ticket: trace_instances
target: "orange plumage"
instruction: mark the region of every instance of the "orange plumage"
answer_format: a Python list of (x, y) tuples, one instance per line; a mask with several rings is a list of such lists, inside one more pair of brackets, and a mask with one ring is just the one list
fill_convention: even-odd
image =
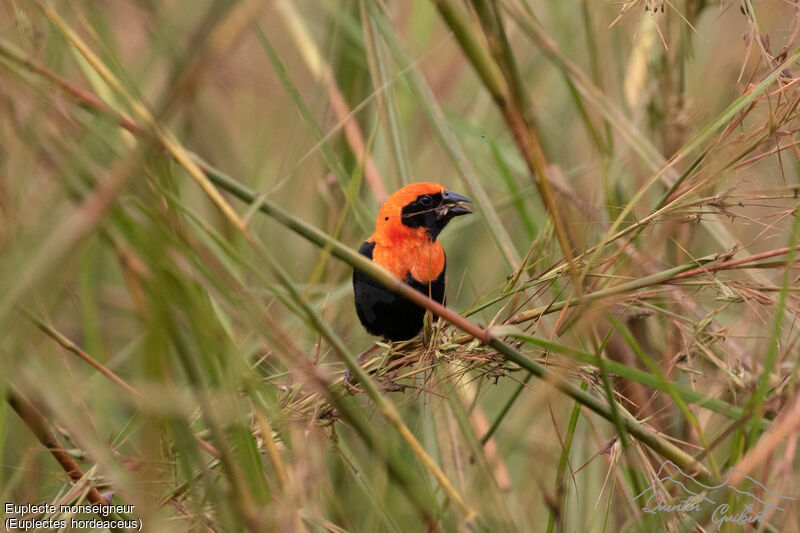
[(376, 222), (376, 231), (367, 241), (375, 243), (372, 260), (391, 271), (398, 279), (405, 279), (408, 274), (420, 282), (430, 282), (439, 276), (445, 264), (444, 250), (438, 240), (430, 241), (426, 228), (422, 227), (413, 228), (403, 224), (402, 209), (416, 200), (419, 196), (440, 194), (446, 189), (438, 184), (426, 182), (411, 183), (397, 191), (381, 206)]

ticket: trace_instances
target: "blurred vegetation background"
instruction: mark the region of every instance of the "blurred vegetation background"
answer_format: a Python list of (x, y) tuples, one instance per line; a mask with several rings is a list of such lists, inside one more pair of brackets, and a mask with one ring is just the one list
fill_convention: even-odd
[[(800, 528), (798, 505), (774, 495), (800, 496), (796, 453), (800, 415), (798, 396), (798, 132), (800, 7), (793, 1), (384, 0), (246, 0), (90, 1), (5, 0), (0, 3), (0, 386), (0, 501), (20, 503), (126, 502), (148, 531), (703, 531), (717, 528), (710, 511), (646, 513), (635, 496), (650, 486), (665, 459), (700, 479), (729, 481), (751, 495), (728, 492), (724, 500), (738, 513), (757, 495), (772, 505), (751, 530), (791, 532)], [(352, 391), (343, 387), (344, 370), (376, 342), (359, 325), (352, 303), (353, 250), (371, 234), (380, 202), (405, 182), (436, 181), (475, 200), (476, 215), (455, 220), (440, 237), (448, 254), (448, 307), (469, 321), (467, 333), (440, 320), (422, 342), (372, 348)], [(679, 487), (658, 485), (664, 504), (684, 500)]]

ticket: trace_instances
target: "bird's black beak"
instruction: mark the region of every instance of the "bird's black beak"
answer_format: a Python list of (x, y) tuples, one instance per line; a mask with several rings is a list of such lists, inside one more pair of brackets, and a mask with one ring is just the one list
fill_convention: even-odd
[(472, 213), (471, 209), (463, 204), (468, 203), (472, 203), (471, 200), (464, 196), (446, 189), (442, 194), (442, 201), (440, 207), (435, 210), (439, 218), (444, 218), (449, 220), (451, 218)]

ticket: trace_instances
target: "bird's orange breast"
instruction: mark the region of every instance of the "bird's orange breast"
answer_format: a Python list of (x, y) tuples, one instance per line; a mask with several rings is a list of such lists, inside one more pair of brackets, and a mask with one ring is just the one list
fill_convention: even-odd
[(375, 242), (375, 247), (373, 251), (373, 261), (384, 267), (401, 280), (410, 275), (418, 281), (424, 283), (433, 281), (440, 275), (445, 265), (445, 253), (439, 241), (430, 241), (424, 229), (420, 227), (414, 230), (409, 228), (396, 238), (385, 235), (375, 235), (369, 240)]

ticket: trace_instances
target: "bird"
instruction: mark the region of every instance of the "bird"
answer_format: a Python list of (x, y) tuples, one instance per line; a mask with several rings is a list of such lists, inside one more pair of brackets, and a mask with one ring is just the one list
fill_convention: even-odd
[[(465, 204), (472, 202), (467, 197), (449, 190), (440, 184), (429, 182), (414, 182), (406, 185), (392, 194), (379, 209), (374, 234), (361, 245), (358, 252), (389, 271), (410, 286), (440, 303), (445, 302), (446, 253), (437, 238), (449, 221), (456, 217), (473, 213)], [(415, 337), (423, 327), (425, 309), (384, 286), (356, 268), (353, 273), (353, 283), (355, 307), (360, 322), (370, 334), (392, 341), (403, 341)]]

